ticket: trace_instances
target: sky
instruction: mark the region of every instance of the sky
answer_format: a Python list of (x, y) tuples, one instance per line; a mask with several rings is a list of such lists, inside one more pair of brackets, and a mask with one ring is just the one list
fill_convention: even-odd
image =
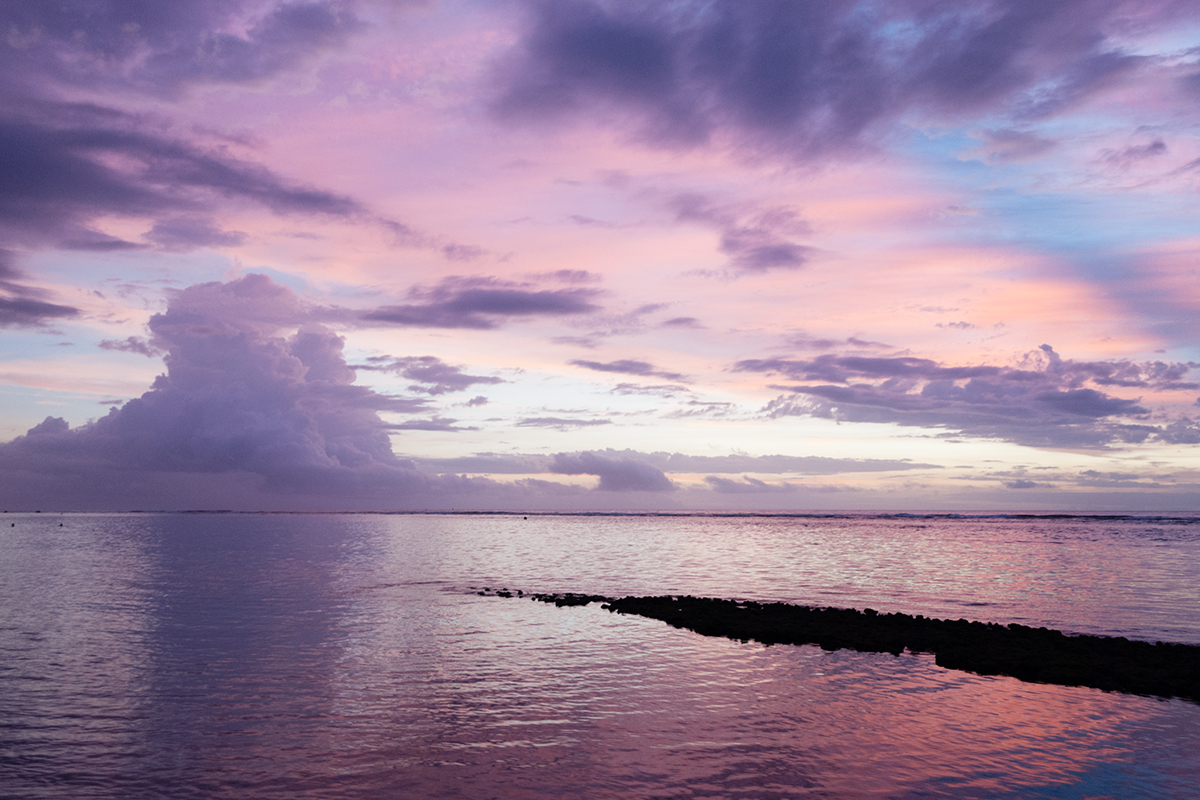
[(695, 510), (1200, 511), (1200, 6), (1192, 0), (669, 0), (369, 0), (153, 2), (149, 0), (3, 0), (0, 103), (0, 510)]

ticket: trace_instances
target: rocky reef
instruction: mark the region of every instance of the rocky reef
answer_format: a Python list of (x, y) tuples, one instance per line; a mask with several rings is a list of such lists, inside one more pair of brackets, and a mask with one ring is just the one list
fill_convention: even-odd
[[(577, 593), (530, 594), (521, 592), (517, 595), (563, 607), (599, 602), (610, 612), (643, 616), (706, 635), (767, 644), (817, 645), (826, 650), (846, 649), (882, 653), (933, 653), (938, 666), (981, 674), (1011, 676), (1020, 680), (1200, 701), (1200, 645), (1137, 641), (1119, 637), (1071, 635), (1052, 629), (957, 620), (943, 620), (897, 613), (877, 613), (874, 609), (856, 610), (685, 596), (630, 597), (615, 598)], [(512, 592), (487, 590), (479, 593), (514, 597)]]

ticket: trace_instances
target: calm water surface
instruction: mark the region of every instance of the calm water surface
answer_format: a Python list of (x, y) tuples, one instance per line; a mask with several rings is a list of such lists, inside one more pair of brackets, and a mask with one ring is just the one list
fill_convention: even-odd
[(0, 798), (169, 798), (948, 797), (1119, 798), (1200, 797), (1200, 705), (940, 670), (929, 656), (863, 654), (710, 639), (651, 620), (472, 594), (477, 587), (626, 594), (682, 593), (863, 608), (1050, 626), (1070, 631), (1200, 643), (1200, 519), (693, 516), (51, 515), (0, 515)]

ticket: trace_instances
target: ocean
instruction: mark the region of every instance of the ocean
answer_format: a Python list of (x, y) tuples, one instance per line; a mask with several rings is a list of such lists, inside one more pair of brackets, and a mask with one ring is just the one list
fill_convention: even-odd
[(930, 654), (881, 654), (710, 638), (647, 618), (613, 614), (596, 604), (571, 608), (491, 595), (498, 589), (624, 595), (690, 594), (1050, 627), (1067, 632), (1200, 644), (1200, 516), (778, 514), (139, 514), (67, 515), (0, 514), (0, 798), (1123, 798), (1200, 798), (1200, 706), (1194, 702), (1037, 683), (942, 669)]

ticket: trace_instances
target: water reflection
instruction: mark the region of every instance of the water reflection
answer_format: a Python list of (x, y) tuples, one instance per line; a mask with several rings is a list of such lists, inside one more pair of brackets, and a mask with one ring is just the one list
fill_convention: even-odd
[[(1054, 619), (1060, 627), (1147, 625), (1188, 632), (1197, 620), (1182, 583), (1196, 567), (1193, 541), (1156, 542), (1150, 534), (1098, 536), (1061, 523), (1047, 537), (1009, 522), (983, 531), (896, 520), (871, 527), (856, 521), (707, 520), (380, 516), (143, 515), (128, 517), (71, 517), (60, 532), (54, 520), (30, 520), (0, 542), (0, 796), (96, 798), (657, 797), (1183, 797), (1200, 783), (1200, 706), (940, 670), (928, 657), (823, 652), (812, 647), (772, 647), (703, 637), (647, 619), (470, 594), (469, 584), (624, 594), (672, 591), (799, 601), (835, 597), (919, 614), (980, 601), (978, 617), (1000, 613)], [(1138, 581), (1114, 581), (1112, 570), (1137, 569)], [(1115, 598), (1108, 610), (1091, 607), (1098, 597)]]

